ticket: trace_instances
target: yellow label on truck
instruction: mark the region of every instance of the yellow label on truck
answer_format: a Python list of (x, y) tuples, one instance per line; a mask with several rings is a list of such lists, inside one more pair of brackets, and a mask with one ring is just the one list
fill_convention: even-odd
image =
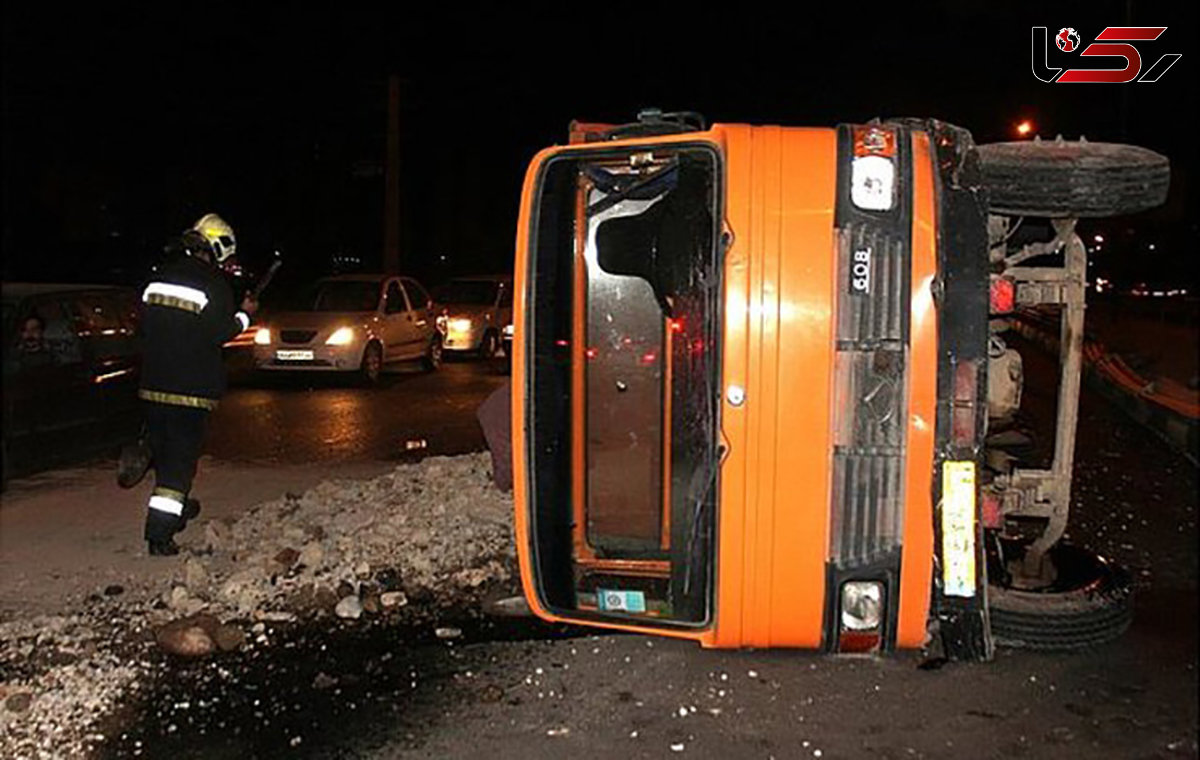
[(953, 596), (973, 597), (976, 591), (975, 530), (975, 463), (971, 461), (948, 461), (943, 463), (942, 484), (942, 541), (944, 594)]

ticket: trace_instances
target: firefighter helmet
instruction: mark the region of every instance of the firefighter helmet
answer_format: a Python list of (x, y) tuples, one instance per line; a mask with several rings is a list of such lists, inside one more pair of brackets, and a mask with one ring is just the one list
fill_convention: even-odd
[(220, 263), (235, 255), (236, 247), (236, 240), (232, 227), (215, 213), (208, 213), (198, 220), (192, 229), (202, 235), (211, 247), (216, 262)]

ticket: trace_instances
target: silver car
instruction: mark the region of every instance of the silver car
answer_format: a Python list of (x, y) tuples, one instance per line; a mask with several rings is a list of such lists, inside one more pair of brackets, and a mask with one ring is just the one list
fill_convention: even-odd
[(357, 373), (365, 383), (376, 384), (385, 365), (393, 362), (420, 360), (427, 371), (433, 371), (440, 365), (442, 356), (442, 336), (438, 328), (433, 302), (423, 287), (410, 277), (357, 274), (326, 278), (317, 283), (307, 309), (276, 313), (254, 331), (254, 367), (264, 371), (315, 371)]
[(501, 275), (468, 277), (453, 279), (435, 290), (435, 296), (440, 314), (439, 323), (444, 334), (444, 350), (464, 353), (474, 353), (485, 358), (493, 357), (501, 348), (504, 328), (512, 322), (512, 277)]

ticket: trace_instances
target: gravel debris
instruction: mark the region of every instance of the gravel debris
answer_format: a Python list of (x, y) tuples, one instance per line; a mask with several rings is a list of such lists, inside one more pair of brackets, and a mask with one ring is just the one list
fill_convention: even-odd
[(215, 658), (247, 645), (247, 630), (255, 637), (253, 646), (271, 646), (265, 623), (289, 625), (298, 620), (339, 619), (352, 626), (363, 615), (364, 601), (379, 616), (408, 614), (425, 609), (435, 622), (439, 609), (480, 604), (486, 591), (516, 578), (515, 549), (512, 542), (511, 497), (492, 485), (490, 455), (484, 453), (453, 457), (434, 457), (399, 466), (388, 475), (361, 481), (327, 481), (302, 494), (288, 494), (250, 508), (237, 519), (211, 519), (181, 536), (185, 556), (150, 594), (111, 585), (67, 615), (29, 617), (0, 621), (0, 686), (7, 696), (0, 706), (0, 757), (47, 758), (86, 756), (104, 739), (105, 722), (122, 705), (136, 699), (139, 687), (168, 674), (172, 666), (163, 653)]

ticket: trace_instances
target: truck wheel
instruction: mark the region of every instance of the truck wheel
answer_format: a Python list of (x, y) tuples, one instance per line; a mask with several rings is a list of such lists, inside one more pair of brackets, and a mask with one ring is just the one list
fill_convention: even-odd
[(1023, 590), (1000, 584), (988, 585), (990, 623), (994, 638), (999, 645), (1040, 650), (1071, 650), (1102, 644), (1118, 638), (1131, 625), (1133, 614), (1133, 593), (1132, 582), (1128, 572), (1087, 550), (1067, 544), (1060, 544), (1050, 550), (1049, 555), (1058, 572), (1058, 580), (1045, 590)]
[(1166, 157), (1145, 148), (1120, 144), (1060, 140), (1052, 141), (986, 143), (978, 147), (983, 179), (989, 193), (991, 212), (998, 214), (1062, 218), (1067, 217), (1106, 217), (1139, 212), (1165, 203), (1169, 184), (1169, 163)]
[(365, 348), (359, 371), (359, 378), (363, 385), (373, 386), (378, 384), (382, 373), (383, 358), (380, 343), (372, 342)]

